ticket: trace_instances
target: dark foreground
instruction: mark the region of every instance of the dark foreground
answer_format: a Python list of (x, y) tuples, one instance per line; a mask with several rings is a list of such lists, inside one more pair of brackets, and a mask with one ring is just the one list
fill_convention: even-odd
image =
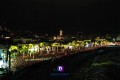
[[(65, 56), (61, 58), (54, 59), (42, 62), (39, 63), (31, 66), (31, 67), (20, 70), (14, 73), (14, 75), (8, 76), (6, 80), (120, 80), (120, 47), (116, 46), (112, 46), (114, 47), (106, 47), (97, 49), (93, 51), (87, 51), (74, 54), (67, 56)], [(57, 71), (57, 67), (61, 65), (64, 66), (64, 71), (62, 72)]]

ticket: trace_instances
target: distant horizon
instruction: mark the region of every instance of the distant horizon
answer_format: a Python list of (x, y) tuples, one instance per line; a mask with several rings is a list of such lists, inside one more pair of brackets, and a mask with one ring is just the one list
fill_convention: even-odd
[(64, 26), (58, 25), (52, 25), (54, 24), (50, 25), (49, 24), (43, 25), (35, 25), (35, 26), (28, 24), (30, 25), (17, 25), (19, 24), (15, 25), (11, 25), (6, 23), (0, 25), (2, 27), (7, 27), (9, 29), (15, 30), (20, 31), (18, 30), (27, 31), (25, 30), (29, 31), (40, 32), (45, 33), (43, 32), (47, 33), (48, 32), (49, 33), (50, 31), (50, 33), (54, 31), (55, 32), (59, 31), (61, 29), (68, 33), (74, 32), (72, 33), (81, 32), (87, 32), (94, 33), (98, 32), (107, 33), (118, 33), (119, 32), (119, 28), (120, 26), (115, 26), (113, 30), (112, 27), (113, 29), (112, 25), (110, 26), (98, 26), (98, 27), (94, 25), (92, 27), (91, 25), (91, 29), (89, 24), (89, 26), (81, 25), (82, 26), (78, 25), (79, 26), (75, 25), (70, 25), (72, 26), (66, 25), (62, 25)]
[[(19, 28), (21, 27), (14, 28), (16, 27), (11, 28), (13, 27), (2, 26), (0, 25), (2, 27), (6, 27), (8, 29), (20, 32), (20, 31), (25, 32), (26, 31), (30, 31), (34, 33), (41, 34), (46, 35), (44, 34), (53, 35), (59, 35), (59, 32), (61, 28), (63, 31), (63, 35), (71, 34), (76, 35), (79, 33), (80, 35), (81, 33), (88, 34), (102, 34), (100, 35), (109, 34), (120, 34), (120, 32), (112, 31), (96, 31), (98, 30), (94, 31), (89, 31), (85, 30), (87, 31), (83, 30), (84, 31), (78, 30), (78, 29), (74, 31), (73, 29), (71, 30), (72, 29), (65, 30), (67, 29), (63, 27), (59, 28), (61, 27), (57, 28), (53, 29), (54, 30), (50, 29), (44, 30), (45, 29), (41, 30), (43, 29), (40, 30), (38, 27), (39, 30), (35, 30), (30, 28), (30, 30), (28, 26), (28, 29), (23, 29), (25, 30), (21, 29)], [(49, 30), (49, 31), (48, 32), (48, 30)]]

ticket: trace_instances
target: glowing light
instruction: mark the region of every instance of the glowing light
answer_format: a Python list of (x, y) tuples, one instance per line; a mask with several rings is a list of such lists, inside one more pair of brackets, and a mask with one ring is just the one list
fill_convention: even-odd
[(80, 44), (76, 44), (77, 48), (79, 45)]
[(108, 43), (108, 45), (117, 45), (113, 43), (112, 43)]
[(89, 47), (89, 44), (86, 44), (85, 47)]
[(40, 44), (40, 47), (44, 46), (44, 43), (42, 41)]
[(28, 50), (32, 51), (30, 52), (34, 52), (34, 48)]
[(0, 68), (2, 68), (3, 64), (3, 60), (0, 60)]
[(61, 29), (60, 31), (60, 36), (62, 36), (63, 35), (63, 31)]
[(8, 65), (4, 62), (2, 61), (4, 60), (0, 60), (0, 68), (6, 68), (7, 66)]
[(54, 43), (50, 45), (56, 47), (60, 45), (59, 43)]
[(5, 39), (9, 39), (11, 37), (5, 37)]
[(39, 50), (39, 46), (37, 45), (35, 45), (34, 48), (35, 51), (38, 51)]
[(64, 47), (65, 49), (69, 47), (68, 45), (64, 45)]
[(72, 49), (73, 47), (74, 46), (69, 46), (69, 49)]
[(16, 46), (11, 46), (9, 49), (9, 51), (16, 50), (18, 50), (18, 47)]
[(29, 44), (29, 48), (33, 48), (33, 44)]

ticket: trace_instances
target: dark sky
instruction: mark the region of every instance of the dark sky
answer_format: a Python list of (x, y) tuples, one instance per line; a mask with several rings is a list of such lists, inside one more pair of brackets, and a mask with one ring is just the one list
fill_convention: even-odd
[(95, 32), (117, 32), (119, 31), (117, 27), (120, 27), (120, 14), (118, 6), (119, 4), (114, 0), (3, 0), (2, 4), (1, 5), (2, 9), (0, 13), (2, 13), (2, 15), (0, 17), (1, 25), (3, 25), (3, 24), (10, 28), (15, 29), (24, 30), (22, 29), (30, 30), (42, 33), (53, 33), (57, 31), (61, 28), (65, 31), (64, 32), (68, 33), (80, 31)]

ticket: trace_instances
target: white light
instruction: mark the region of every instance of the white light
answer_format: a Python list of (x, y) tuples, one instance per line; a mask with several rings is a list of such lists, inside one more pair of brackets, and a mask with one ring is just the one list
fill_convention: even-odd
[(4, 38), (9, 39), (11, 37), (6, 37)]
[(39, 46), (37, 45), (34, 46), (34, 51), (38, 51), (39, 50)]
[(72, 49), (73, 47), (74, 46), (69, 46), (69, 49)]
[(2, 59), (1, 61), (0, 59), (0, 68), (1, 68), (5, 67), (2, 65), (4, 64)]
[(110, 45), (115, 45), (117, 44), (111, 43), (107, 44)]
[(30, 50), (32, 52), (35, 50), (33, 48), (28, 50)]
[(89, 47), (89, 44), (86, 44), (85, 47)]

